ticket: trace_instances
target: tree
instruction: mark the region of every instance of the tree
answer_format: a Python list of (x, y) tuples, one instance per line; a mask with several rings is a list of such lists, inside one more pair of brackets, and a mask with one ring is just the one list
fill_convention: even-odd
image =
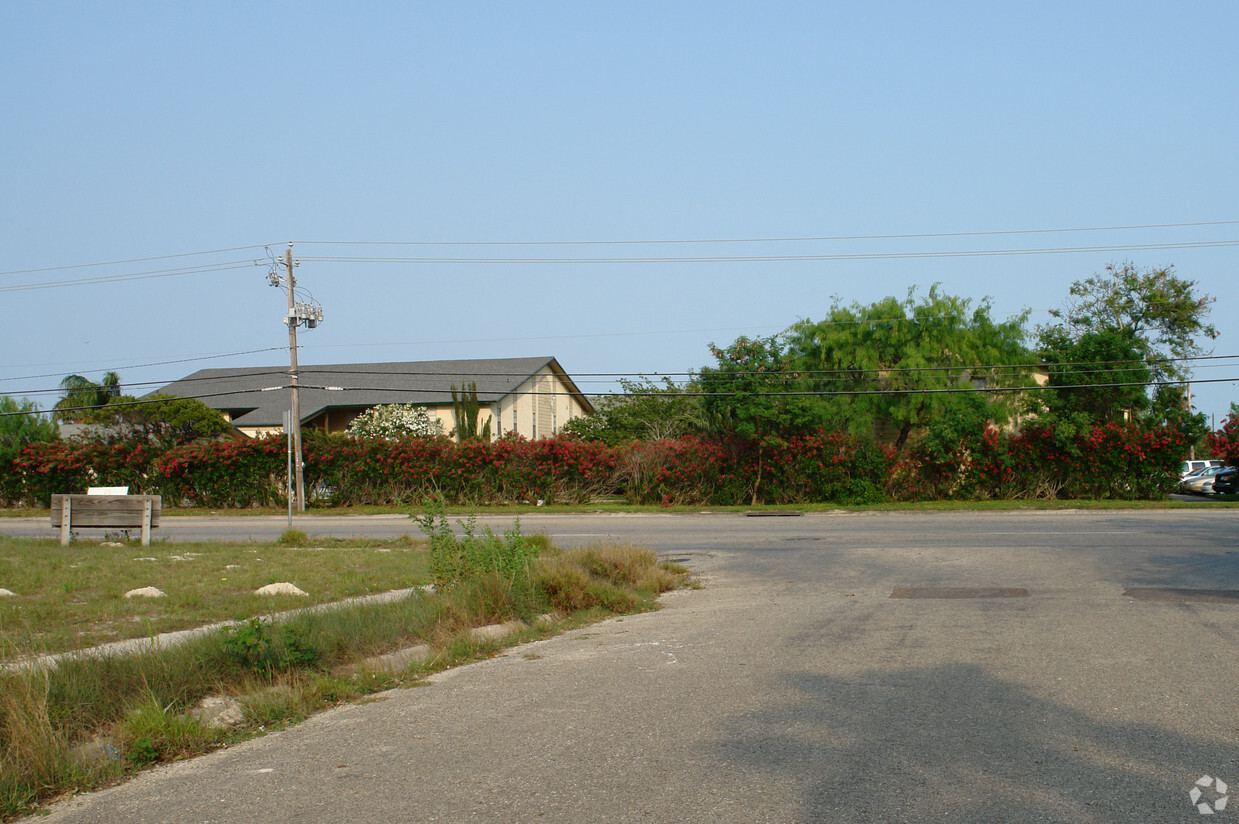
[(348, 426), (347, 436), (358, 439), (381, 440), (394, 440), (407, 437), (431, 438), (443, 435), (442, 422), (437, 418), (431, 418), (427, 408), (410, 404), (386, 404), (372, 407), (356, 417)]
[(1060, 326), (1041, 328), (1039, 335), (1040, 346), (1039, 355), (1048, 375), (1048, 386), (1060, 390), (1037, 393), (1030, 406), (1039, 416), (1057, 420), (1080, 416), (1081, 420), (1100, 423), (1121, 422), (1134, 415), (1142, 415), (1151, 404), (1144, 387), (1152, 378), (1152, 373), (1145, 363), (1131, 331), (1111, 329), (1087, 332), (1073, 338)]
[(19, 402), (7, 396), (0, 396), (0, 461), (10, 461), (21, 448), (31, 443), (53, 441), (59, 437), (56, 425), (42, 414), (35, 403), (24, 398)]
[(77, 374), (68, 375), (60, 382), (60, 389), (63, 394), (62, 399), (55, 404), (54, 410), (61, 410), (54, 413), (56, 419), (66, 422), (87, 422), (90, 417), (90, 409), (101, 407), (121, 395), (121, 384), (117, 373), (109, 371), (104, 374), (101, 380), (97, 383)]
[(596, 401), (594, 414), (572, 419), (564, 425), (563, 432), (587, 440), (597, 440), (612, 446), (629, 441), (640, 440), (647, 441), (671, 439), (703, 430), (705, 421), (700, 398), (675, 385), (668, 377), (661, 384), (644, 377), (642, 380), (620, 379), (623, 394), (610, 395)]
[(816, 426), (821, 421), (818, 407), (810, 398), (798, 393), (802, 390), (799, 378), (778, 337), (751, 339), (741, 336), (730, 347), (709, 346), (717, 364), (702, 369), (695, 385), (702, 392), (703, 410), (711, 428), (752, 443), (756, 448), (756, 466), (750, 491), (753, 505), (759, 503), (766, 450), (780, 439)]
[(98, 436), (104, 439), (122, 439), (137, 438), (162, 441), (174, 444), (189, 443), (202, 438), (214, 438), (230, 430), (231, 426), (219, 411), (207, 406), (199, 400), (156, 394), (141, 399), (124, 395), (113, 397), (103, 406), (77, 413), (77, 422), (96, 424), (102, 430)]
[(1216, 338), (1217, 332), (1207, 321), (1214, 298), (1195, 294), (1195, 283), (1176, 276), (1172, 267), (1140, 270), (1131, 262), (1106, 267), (1105, 272), (1072, 284), (1065, 309), (1050, 310), (1057, 322), (1038, 328), (1039, 353), (1050, 374), (1050, 385), (1063, 390), (1043, 393), (1044, 414), (1061, 420), (1068, 415), (1100, 422), (1128, 419), (1172, 425), (1194, 442), (1207, 430), (1203, 416), (1191, 412), (1181, 389), (1166, 384), (1190, 378), (1190, 359), (1204, 353), (1200, 340)]
[(1207, 321), (1214, 298), (1195, 294), (1195, 283), (1178, 277), (1172, 267), (1140, 270), (1129, 262), (1105, 267), (1105, 272), (1072, 284), (1066, 308), (1049, 313), (1061, 322), (1049, 328), (1076, 340), (1087, 334), (1108, 331), (1127, 335), (1138, 353), (1146, 360), (1154, 381), (1187, 379), (1191, 369), (1182, 361), (1203, 354), (1200, 338), (1215, 339), (1218, 333)]
[[(1024, 343), (1027, 312), (999, 323), (992, 319), (989, 298), (973, 308), (970, 300), (940, 293), (936, 284), (919, 300), (914, 286), (903, 301), (890, 296), (874, 304), (845, 306), (836, 301), (822, 321), (803, 320), (785, 332), (796, 368), (804, 372), (805, 384), (823, 395), (823, 416), (835, 426), (868, 437), (883, 423), (895, 427), (897, 450), (902, 451), (911, 437), (928, 423), (956, 409), (974, 418), (976, 395), (968, 395), (969, 390), (1024, 386), (1032, 381), (1023, 366), (1030, 359)], [(1004, 421), (1015, 407), (1005, 394), (990, 396), (989, 420)]]
[(480, 404), (477, 397), (476, 383), (472, 382), (466, 387), (462, 385), (459, 393), (455, 385), (450, 386), (455, 421), (453, 433), (457, 440), (461, 442), (476, 440), (489, 441), (491, 437), (491, 421), (489, 417), (479, 430)]

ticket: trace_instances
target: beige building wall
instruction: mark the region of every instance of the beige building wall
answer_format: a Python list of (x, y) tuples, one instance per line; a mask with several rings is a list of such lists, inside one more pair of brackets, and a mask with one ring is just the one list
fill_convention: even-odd
[(498, 418), (492, 425), (492, 436), (497, 437), (514, 431), (531, 440), (555, 436), (570, 419), (586, 414), (585, 409), (578, 398), (560, 376), (548, 366), (529, 378), (513, 393), (491, 407), (493, 416)]

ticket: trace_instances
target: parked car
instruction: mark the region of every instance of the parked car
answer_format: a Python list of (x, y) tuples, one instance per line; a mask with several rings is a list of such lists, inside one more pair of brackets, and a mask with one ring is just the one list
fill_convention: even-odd
[(1226, 468), (1218, 464), (1217, 466), (1204, 467), (1180, 482), (1180, 488), (1182, 492), (1208, 495), (1213, 493), (1213, 486), (1214, 478)]
[(1230, 495), (1239, 494), (1239, 467), (1228, 467), (1214, 476), (1212, 487), (1213, 494), (1226, 494)]
[(1194, 475), (1201, 470), (1213, 466), (1221, 467), (1224, 463), (1220, 460), (1184, 460), (1182, 466), (1180, 475), (1181, 481), (1185, 480), (1190, 476)]

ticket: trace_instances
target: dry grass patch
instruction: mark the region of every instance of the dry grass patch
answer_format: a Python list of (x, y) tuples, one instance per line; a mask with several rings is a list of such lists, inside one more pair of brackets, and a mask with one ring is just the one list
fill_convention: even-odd
[(608, 545), (574, 549), (541, 561), (534, 574), (535, 584), (544, 594), (551, 608), (567, 612), (576, 612), (600, 607), (619, 614), (651, 608), (657, 595), (675, 588), (682, 576), (660, 564), (653, 551), (637, 547)]

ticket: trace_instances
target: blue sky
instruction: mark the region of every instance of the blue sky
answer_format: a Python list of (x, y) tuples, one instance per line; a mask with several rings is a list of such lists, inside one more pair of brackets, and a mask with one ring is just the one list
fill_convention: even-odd
[[(1239, 221), (1237, 5), (1230, 3), (868, 3), (528, 3), (313, 4), (9, 3), (0, 8), (0, 188), (0, 298), (4, 308), (0, 390), (51, 405), (60, 375), (115, 370), (136, 394), (201, 367), (281, 364), (285, 342), (284, 300), (251, 261), (294, 240), (299, 282), (325, 307), (326, 323), (300, 336), (302, 364), (552, 354), (589, 390), (607, 390), (590, 373), (675, 373), (708, 364), (708, 343), (776, 333), (801, 318), (821, 318), (834, 298), (867, 303), (940, 282), (947, 293), (991, 299), (1000, 317), (1031, 309), (1031, 327), (1064, 302), (1070, 284), (1121, 260), (1176, 270), (1215, 298), (1216, 355), (1239, 354), (1239, 246), (1199, 246), (1239, 240), (1239, 223), (1068, 233), (766, 242), (599, 245), (446, 245), (464, 243), (852, 237)], [(1197, 408), (1220, 417), (1239, 396), (1239, 360), (1196, 369)], [(205, 264), (215, 271), (27, 290), (6, 287), (146, 272)], [(1107, 247), (1048, 254), (907, 257), (908, 253)], [(782, 258), (723, 262), (582, 262), (580, 258), (738, 257)], [(19, 271), (236, 248), (187, 258), (32, 272)], [(461, 258), (573, 258), (575, 262), (467, 263)], [(432, 262), (327, 262), (340, 256), (437, 259)], [(148, 366), (233, 352), (252, 354)], [(866, 259), (787, 259), (873, 254)]]

